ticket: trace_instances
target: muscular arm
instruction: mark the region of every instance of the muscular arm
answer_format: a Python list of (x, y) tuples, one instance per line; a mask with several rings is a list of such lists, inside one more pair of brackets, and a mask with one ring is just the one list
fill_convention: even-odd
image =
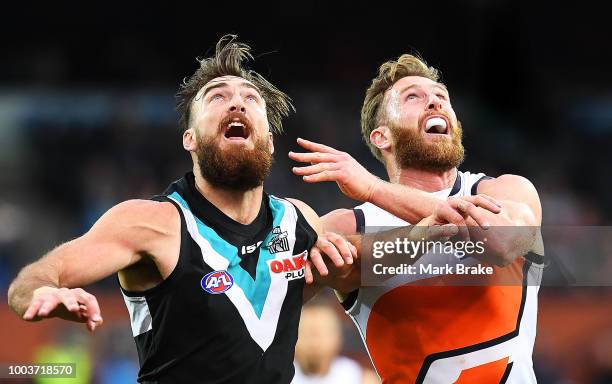
[[(539, 198), (536, 190), (530, 181), (520, 176), (512, 175), (503, 175), (493, 179), (483, 180), (478, 186), (479, 196), (465, 197), (466, 203), (458, 212), (463, 214), (463, 218), (473, 240), (487, 238), (487, 243), (485, 260), (500, 266), (504, 266), (531, 251), (543, 255), (543, 248), (539, 228), (541, 221), (541, 208)], [(414, 193), (411, 188), (400, 184), (378, 183), (379, 187), (375, 188), (371, 198), (372, 203), (396, 215), (405, 219), (419, 212), (431, 209), (428, 200), (422, 200), (418, 203), (402, 197)], [(486, 197), (493, 198), (501, 207), (501, 211), (482, 206), (491, 202)], [(494, 228), (484, 234), (483, 228)]]
[[(331, 181), (336, 182), (342, 192), (348, 197), (360, 201), (369, 202), (410, 223), (415, 223), (432, 214), (434, 210), (443, 200), (423, 191), (407, 186), (383, 181), (369, 172), (349, 154), (325, 145), (302, 139), (298, 139), (298, 144), (311, 152), (307, 153), (300, 153), (290, 152), (289, 157), (293, 160), (311, 164), (306, 166), (292, 168), (294, 173), (301, 176), (305, 182), (312, 183)], [(496, 202), (485, 195), (463, 197), (465, 208), (473, 211), (476, 206), (482, 207), (494, 213), (499, 213), (499, 207)], [(464, 224), (462, 216), (454, 212), (449, 212), (449, 221), (458, 225)], [(485, 224), (477, 214), (473, 216), (479, 224)]]
[[(444, 205), (449, 204), (456, 210), (455, 214), (461, 214), (469, 232), (470, 238), (474, 241), (487, 239), (483, 259), (490, 263), (502, 266), (512, 263), (517, 257), (521, 257), (531, 251), (543, 255), (543, 245), (539, 228), (541, 221), (541, 207), (539, 198), (536, 190), (530, 181), (520, 176), (512, 175), (503, 175), (497, 178), (482, 181), (478, 186), (478, 193), (494, 199), (496, 203), (500, 203), (501, 209), (496, 211), (488, 207), (481, 207), (482, 201), (459, 201), (451, 199), (446, 202), (439, 202), (434, 209), (445, 209), (445, 220), (436, 222), (440, 224), (446, 222), (454, 222), (454, 217)], [(404, 189), (407, 193), (410, 188), (397, 184), (388, 184), (389, 189), (383, 194), (386, 198), (376, 203), (385, 206), (394, 207), (396, 213), (400, 211), (409, 212), (401, 206), (409, 206), (413, 204), (406, 199), (394, 199), (393, 196), (401, 196)], [(325, 217), (324, 223), (333, 227), (347, 225), (348, 216), (340, 211), (330, 217)]]
[[(76, 291), (76, 297), (68, 294), (68, 289), (81, 287), (97, 281), (148, 258), (157, 263), (156, 255), (169, 254), (167, 250), (173, 247), (177, 249), (180, 242), (180, 217), (175, 208), (169, 203), (139, 200), (131, 200), (117, 205), (104, 214), (90, 230), (82, 236), (59, 246), (37, 261), (23, 268), (10, 286), (8, 295), (9, 305), (20, 316), (27, 320), (36, 320), (46, 317), (61, 317), (72, 320), (80, 321), (82, 316), (78, 311), (79, 304), (87, 305), (90, 316), (99, 315), (99, 310), (92, 296), (81, 290)], [(52, 292), (57, 302), (50, 298), (40, 298)]]
[[(368, 197), (368, 201), (377, 206), (410, 223), (415, 223), (432, 214), (436, 205), (443, 201), (443, 200), (431, 194), (405, 185), (392, 183), (381, 180), (379, 180), (372, 189), (372, 194)], [(460, 220), (459, 215), (455, 219)]]
[[(502, 206), (501, 213), (493, 214), (484, 210), (482, 213), (491, 224), (491, 229), (486, 235), (488, 240), (487, 255), (490, 261), (498, 265), (503, 266), (508, 264), (531, 251), (543, 255), (544, 251), (539, 227), (541, 224), (542, 212), (538, 193), (530, 181), (520, 176), (507, 174), (496, 178), (483, 181), (478, 185), (478, 192), (487, 194), (500, 202)], [(485, 235), (475, 227), (475, 223), (470, 217), (466, 221), (470, 229), (470, 236), (477, 239)]]
[(359, 201), (368, 201), (382, 208), (411, 223), (415, 223), (432, 213), (435, 206), (441, 200), (430, 194), (410, 187), (398, 185), (383, 181), (372, 174), (362, 166), (349, 154), (325, 145), (299, 138), (298, 144), (312, 153), (300, 153), (290, 152), (289, 157), (296, 161), (310, 163), (310, 165), (302, 167), (294, 167), (293, 172), (297, 175), (302, 176), (304, 181), (311, 183), (329, 181), (335, 181), (343, 193), (349, 197)]
[(502, 205), (502, 209), (499, 215), (487, 214), (490, 218), (491, 224), (499, 226), (508, 225), (538, 226), (541, 222), (541, 207), (538, 194), (532, 183), (527, 179), (521, 176), (506, 174), (496, 178), (482, 181), (478, 186), (478, 192), (486, 194), (497, 199)]

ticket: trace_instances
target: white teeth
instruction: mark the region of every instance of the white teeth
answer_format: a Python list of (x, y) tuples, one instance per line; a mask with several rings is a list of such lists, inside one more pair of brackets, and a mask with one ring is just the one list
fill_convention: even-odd
[(435, 130), (440, 133), (445, 131), (447, 127), (446, 121), (443, 119), (438, 117), (434, 117), (427, 120), (426, 125), (426, 131), (428, 131), (433, 127), (438, 127), (440, 128)]
[(244, 124), (243, 124), (239, 122), (231, 122), (228, 126), (230, 127), (235, 126), (244, 127)]

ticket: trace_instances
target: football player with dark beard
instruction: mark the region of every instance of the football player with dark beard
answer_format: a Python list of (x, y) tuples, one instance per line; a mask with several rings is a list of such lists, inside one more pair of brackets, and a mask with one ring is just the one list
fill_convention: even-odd
[(320, 219), (310, 207), (298, 200), (275, 197), (264, 192), (263, 183), (272, 165), (273, 135), (282, 131), (281, 119), (293, 109), (288, 97), (257, 73), (244, 67), (244, 62), (252, 58), (248, 47), (229, 34), (218, 42), (214, 56), (201, 60), (195, 73), (183, 83), (177, 95), (183, 146), (191, 155), (194, 169), (151, 200), (129, 200), (116, 205), (103, 215), (87, 233), (56, 248), (37, 261), (23, 268), (9, 288), (9, 304), (24, 320), (33, 321), (55, 317), (85, 323), (91, 332), (102, 324), (101, 312), (95, 297), (81, 288), (116, 273), (129, 314), (140, 362), (139, 383), (290, 383), (294, 373), (293, 358), (304, 291), (305, 263), (324, 268), (322, 253), (338, 266), (351, 262), (356, 250), (349, 242), (334, 233), (322, 234)]

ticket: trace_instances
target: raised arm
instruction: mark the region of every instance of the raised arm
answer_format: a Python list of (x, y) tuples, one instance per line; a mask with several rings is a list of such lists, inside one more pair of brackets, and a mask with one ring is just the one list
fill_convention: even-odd
[(146, 259), (160, 265), (168, 260), (161, 260), (162, 256), (171, 255), (174, 248), (177, 255), (180, 242), (180, 218), (178, 212), (171, 203), (142, 200), (131, 200), (119, 204), (105, 213), (87, 233), (54, 249), (37, 261), (23, 268), (10, 286), (8, 294), (9, 306), (25, 320), (32, 321), (53, 317), (60, 317), (68, 320), (87, 323), (88, 329), (92, 331), (103, 322), (96, 298), (80, 288), (109, 276)]
[[(297, 144), (312, 152), (306, 153), (289, 152), (289, 157), (293, 160), (300, 162), (310, 163), (310, 165), (301, 167), (294, 167), (293, 172), (297, 175), (302, 176), (305, 182), (312, 183), (331, 181), (337, 183), (341, 191), (348, 197), (360, 201), (369, 202), (410, 223), (415, 223), (432, 214), (435, 208), (446, 201), (425, 192), (405, 185), (389, 183), (376, 177), (368, 171), (349, 154), (325, 145), (299, 138)], [(496, 201), (485, 194), (476, 196), (469, 196), (458, 198), (463, 201), (461, 208), (473, 216), (480, 225), (486, 225), (476, 207), (480, 207), (495, 213), (499, 212), (500, 208)], [(452, 223), (459, 225), (464, 224), (463, 217), (458, 213), (451, 214), (450, 219)]]

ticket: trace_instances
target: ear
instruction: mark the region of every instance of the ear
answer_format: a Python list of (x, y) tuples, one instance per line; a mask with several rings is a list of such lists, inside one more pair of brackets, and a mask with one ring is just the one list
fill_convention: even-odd
[(184, 149), (190, 152), (194, 152), (197, 148), (197, 144), (195, 131), (191, 128), (185, 131), (182, 136)]
[(273, 136), (272, 132), (268, 132), (268, 143), (271, 155), (272, 154), (274, 153), (274, 149)]
[(381, 125), (372, 131), (370, 135), (370, 142), (382, 151), (390, 148), (392, 143), (391, 138), (391, 132), (387, 125)]

